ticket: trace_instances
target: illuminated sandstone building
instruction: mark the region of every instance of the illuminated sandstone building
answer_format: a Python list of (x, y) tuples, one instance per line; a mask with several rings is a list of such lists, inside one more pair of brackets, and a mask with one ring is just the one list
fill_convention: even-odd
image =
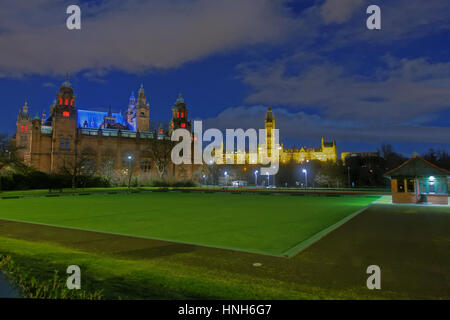
[[(336, 145), (335, 141), (329, 142), (325, 142), (322, 137), (320, 148), (305, 148), (307, 147), (285, 149), (282, 143), (273, 147), (278, 148), (280, 163), (287, 163), (291, 162), (300, 163), (313, 160), (336, 162), (338, 158)], [(267, 151), (269, 158), (272, 147), (272, 130), (276, 129), (275, 124), (275, 118), (269, 104), (265, 119), (266, 139), (266, 143), (260, 144), (257, 148), (267, 148)], [(224, 160), (229, 157), (237, 159), (236, 155), (243, 152), (240, 150), (236, 150), (234, 155), (225, 153)], [(246, 152), (245, 163), (249, 164), (249, 152)], [(260, 163), (260, 159), (258, 157), (258, 163)]]
[[(137, 173), (148, 172), (151, 168), (151, 160), (148, 154), (148, 139), (163, 139), (168, 137), (162, 128), (155, 131), (150, 129), (150, 107), (142, 84), (136, 99), (133, 92), (129, 99), (128, 107), (125, 113), (113, 113), (110, 107), (108, 111), (89, 111), (76, 108), (76, 96), (67, 76), (62, 84), (54, 102), (50, 107), (50, 112), (48, 118), (44, 112), (42, 117), (31, 118), (27, 102), (19, 111), (16, 134), (12, 141), (17, 146), (17, 158), (43, 172), (56, 173), (74, 169), (77, 165), (88, 174), (99, 174), (103, 175), (107, 172), (121, 172), (130, 167), (130, 160), (133, 160), (133, 170)], [(187, 116), (187, 108), (181, 93), (175, 104), (171, 124), (177, 127), (191, 128)]]

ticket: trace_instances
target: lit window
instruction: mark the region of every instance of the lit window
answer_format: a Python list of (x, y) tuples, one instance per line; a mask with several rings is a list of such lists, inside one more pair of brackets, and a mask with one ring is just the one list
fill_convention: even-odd
[(65, 104), (66, 106), (69, 105), (69, 99), (65, 99)]
[(179, 118), (179, 112), (177, 112), (177, 118)]
[(172, 129), (174, 126), (174, 124), (172, 122), (171, 125)]
[(25, 126), (24, 129), (25, 132), (29, 131), (28, 130), (28, 126)]
[(184, 128), (186, 127), (186, 124), (185, 123), (181, 123), (181, 127)]
[(22, 124), (20, 130), (22, 132), (24, 132), (24, 126)]
[(181, 114), (181, 118), (184, 118), (184, 113), (182, 112)]
[(73, 106), (74, 100), (72, 98), (70, 101), (70, 106)]
[(67, 111), (64, 111), (63, 113), (63, 117), (69, 117), (70, 115), (71, 114)]

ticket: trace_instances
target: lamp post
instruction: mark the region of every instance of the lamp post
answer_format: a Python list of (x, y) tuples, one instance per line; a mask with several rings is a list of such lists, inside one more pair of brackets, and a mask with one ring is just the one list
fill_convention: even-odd
[(305, 175), (305, 189), (307, 189), (308, 182), (307, 177), (307, 171), (308, 170), (304, 169), (302, 171)]
[(258, 170), (255, 170), (254, 175), (255, 173), (255, 186), (257, 186), (257, 180)]
[(267, 174), (267, 184), (268, 188), (270, 184), (270, 178), (268, 172)]
[(207, 175), (203, 174), (203, 184), (206, 185), (206, 179), (205, 181), (206, 176)]
[(228, 181), (228, 175), (227, 171), (224, 172), (226, 187), (228, 184), (227, 179)]
[(128, 189), (130, 189), (131, 183), (132, 174), (132, 170), (131, 165), (133, 157), (130, 155), (127, 156), (128, 162)]

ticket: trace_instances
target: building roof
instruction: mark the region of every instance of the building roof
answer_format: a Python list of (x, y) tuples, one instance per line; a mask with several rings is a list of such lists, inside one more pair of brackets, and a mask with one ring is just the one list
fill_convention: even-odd
[(396, 168), (389, 171), (384, 174), (386, 176), (450, 176), (450, 172), (433, 164), (422, 158), (416, 155), (411, 158)]

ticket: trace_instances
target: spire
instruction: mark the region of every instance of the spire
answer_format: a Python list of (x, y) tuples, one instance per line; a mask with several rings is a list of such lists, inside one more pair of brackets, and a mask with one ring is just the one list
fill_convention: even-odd
[(271, 107), (269, 104), (268, 109), (265, 120), (267, 121), (265, 122), (273, 122), (274, 119), (273, 114), (271, 108)]
[(71, 88), (72, 90), (72, 85), (69, 80), (69, 75), (70, 74), (66, 73), (65, 81), (62, 83), (61, 88)]

